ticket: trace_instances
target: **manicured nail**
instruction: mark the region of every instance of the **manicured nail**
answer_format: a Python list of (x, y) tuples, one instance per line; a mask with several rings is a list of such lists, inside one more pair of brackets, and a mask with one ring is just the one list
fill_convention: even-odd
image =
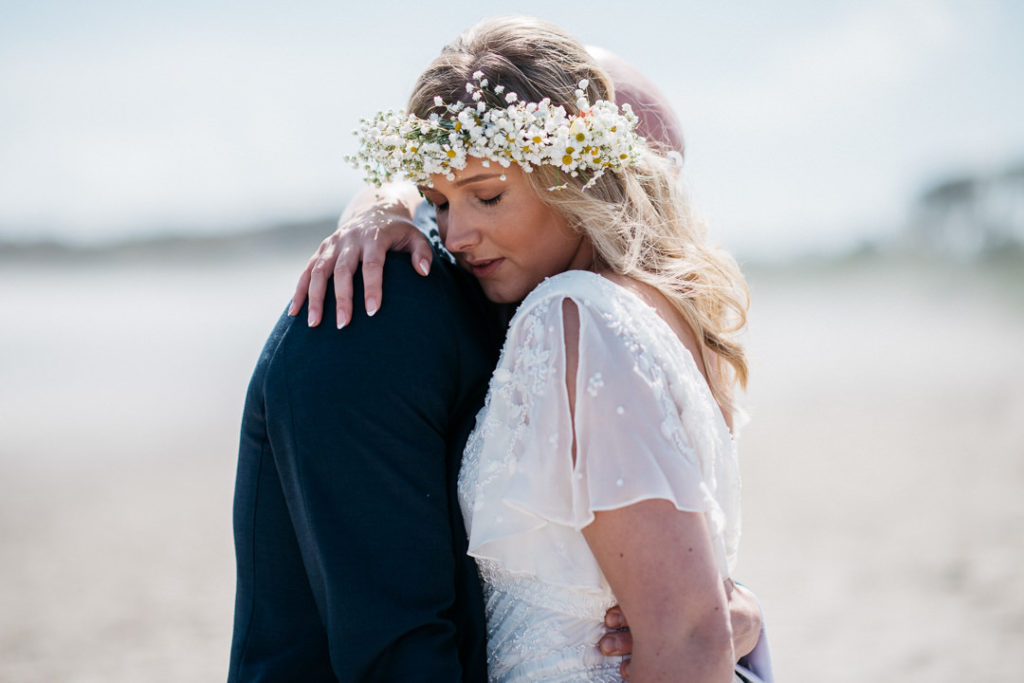
[(429, 275), (429, 262), (425, 259), (421, 259), (419, 263), (419, 267), (420, 271), (423, 275)]
[(292, 317), (296, 315), (297, 312), (296, 307), (294, 302), (291, 302), (288, 308), (287, 315)]
[(367, 315), (371, 317), (375, 315), (378, 310), (378, 306), (377, 302), (375, 298), (371, 298), (366, 300), (366, 309)]
[(347, 323), (347, 319), (344, 311), (338, 309), (337, 314), (337, 329), (343, 329)]
[(314, 313), (310, 312), (308, 315), (307, 320), (308, 326), (312, 327), (315, 326), (316, 322), (316, 317)]

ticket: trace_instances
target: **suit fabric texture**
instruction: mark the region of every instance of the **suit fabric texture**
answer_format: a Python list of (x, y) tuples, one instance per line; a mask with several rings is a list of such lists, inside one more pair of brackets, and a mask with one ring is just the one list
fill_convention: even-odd
[(389, 254), (385, 265), (383, 307), (371, 320), (362, 309), (361, 275), (356, 274), (353, 321), (339, 332), (334, 323), (333, 283), (329, 283), (323, 324), (309, 329), (304, 308), (295, 318), (282, 315), (261, 353), (245, 400), (234, 504), (237, 586), (229, 681), (486, 681), (485, 626), (481, 593), (473, 560), (467, 556), (464, 526), (454, 487), (465, 442), (484, 397), (503, 334), (499, 319), (470, 276), (438, 257), (428, 278), (416, 275), (406, 254)]

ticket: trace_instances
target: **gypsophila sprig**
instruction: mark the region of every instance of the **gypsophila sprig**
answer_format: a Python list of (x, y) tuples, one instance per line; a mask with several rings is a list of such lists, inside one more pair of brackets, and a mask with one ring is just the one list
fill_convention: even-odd
[[(445, 114), (432, 113), (426, 120), (402, 111), (385, 111), (363, 120), (355, 134), (361, 139), (358, 154), (345, 158), (363, 172), (367, 181), (378, 186), (397, 179), (407, 179), (419, 184), (431, 185), (430, 177), (438, 173), (453, 181), (454, 171), (465, 168), (468, 156), (495, 162), (506, 168), (516, 162), (527, 172), (540, 165), (549, 164), (557, 167), (571, 176), (586, 179), (584, 189), (589, 188), (608, 170), (616, 170), (633, 164), (638, 160), (642, 144), (635, 130), (638, 120), (628, 103), (621, 107), (602, 99), (590, 104), (585, 92), (589, 82), (581, 81), (575, 93), (580, 114), (568, 115), (562, 106), (554, 106), (547, 97), (539, 102), (521, 102), (516, 94), (499, 85), (490, 90), (496, 95), (504, 94), (505, 107), (488, 107), (481, 97), (489, 82), (479, 70), (465, 88), (472, 102), (445, 103), (441, 97), (434, 97), (434, 105), (445, 110)], [(561, 189), (565, 184), (548, 189)]]

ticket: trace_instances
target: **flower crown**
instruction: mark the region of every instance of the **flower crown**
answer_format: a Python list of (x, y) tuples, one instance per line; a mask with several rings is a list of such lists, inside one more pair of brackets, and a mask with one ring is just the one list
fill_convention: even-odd
[[(465, 168), (469, 156), (482, 158), (486, 167), (492, 160), (505, 168), (516, 162), (527, 173), (536, 166), (550, 164), (575, 177), (587, 179), (584, 189), (590, 188), (608, 169), (616, 170), (637, 163), (642, 145), (635, 130), (638, 120), (628, 103), (620, 107), (604, 99), (590, 104), (585, 92), (590, 82), (583, 80), (575, 91), (579, 115), (569, 115), (562, 106), (553, 106), (548, 98), (535, 102), (520, 102), (516, 92), (504, 93), (504, 86), (496, 85), (491, 92), (503, 96), (508, 107), (491, 109), (482, 99), (489, 82), (480, 70), (465, 87), (475, 104), (460, 102), (446, 104), (441, 97), (434, 97), (435, 106), (446, 109), (446, 114), (431, 113), (426, 120), (400, 110), (379, 112), (372, 119), (362, 119), (356, 134), (361, 139), (358, 154), (346, 158), (354, 167), (363, 171), (367, 181), (379, 186), (400, 176), (419, 184), (431, 185), (430, 176), (440, 174), (453, 181), (454, 171)], [(549, 189), (556, 190), (567, 186), (563, 184)]]

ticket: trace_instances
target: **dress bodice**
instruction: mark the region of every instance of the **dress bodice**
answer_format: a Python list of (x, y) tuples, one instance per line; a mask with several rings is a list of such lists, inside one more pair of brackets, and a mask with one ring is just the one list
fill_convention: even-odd
[[(594, 511), (615, 509), (648, 499), (668, 499), (677, 509), (704, 513), (721, 576), (730, 576), (739, 540), (739, 478), (734, 441), (714, 399), (692, 356), (665, 321), (635, 294), (605, 278), (587, 271), (569, 271), (546, 280), (527, 297), (514, 316), (475, 429), (468, 441), (459, 478), (459, 497), (469, 537), (469, 552), (477, 559), (487, 604), (489, 677), (497, 681), (618, 681), (618, 661), (601, 656), (594, 645), (604, 633), (603, 613), (617, 602), (581, 532), (594, 518)], [(562, 303), (567, 299), (575, 303), (580, 325), (574, 413), (570, 413), (566, 382)]]

